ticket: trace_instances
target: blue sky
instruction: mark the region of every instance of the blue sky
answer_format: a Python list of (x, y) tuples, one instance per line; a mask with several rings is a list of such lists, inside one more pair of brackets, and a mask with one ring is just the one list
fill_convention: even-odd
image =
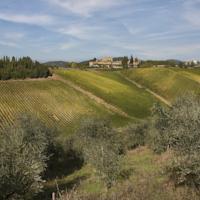
[(0, 0), (0, 56), (6, 55), (11, 56), (30, 56), (34, 59), (42, 61), (53, 60), (83, 60), (95, 57), (110, 56), (118, 56), (131, 55), (139, 57), (143, 59), (180, 59), (184, 60), (193, 59), (200, 59), (200, 0), (32, 0)]

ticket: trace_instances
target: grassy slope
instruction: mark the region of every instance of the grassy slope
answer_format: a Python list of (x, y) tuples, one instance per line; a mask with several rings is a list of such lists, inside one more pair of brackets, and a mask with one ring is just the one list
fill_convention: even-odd
[[(122, 169), (126, 171), (131, 171), (129, 179), (134, 185), (142, 178), (146, 177), (145, 178), (153, 176), (153, 181), (158, 182), (158, 184), (162, 183), (163, 184), (166, 180), (166, 176), (162, 174), (163, 166), (162, 162), (159, 161), (164, 157), (162, 156), (155, 155), (152, 151), (145, 147), (140, 148), (130, 152), (123, 158), (121, 160)], [(76, 186), (78, 190), (88, 194), (100, 193), (106, 190), (104, 183), (96, 176), (93, 168), (89, 165), (85, 165), (84, 167), (65, 177), (56, 180), (60, 190), (65, 190), (66, 188), (70, 189)], [(56, 185), (55, 181), (50, 181), (45, 184), (45, 191), (43, 194), (44, 196), (40, 199), (44, 199), (49, 196), (51, 193), (56, 191)], [(120, 179), (117, 184), (122, 184), (126, 180)], [(112, 189), (115, 190), (115, 187)]]
[(200, 71), (197, 69), (182, 69), (174, 68), (176, 69), (170, 68), (143, 68), (139, 69), (135, 69), (124, 71), (121, 73), (129, 78), (134, 80), (145, 86), (150, 89), (156, 92), (170, 101), (173, 101), (174, 99), (187, 91), (193, 91), (199, 93), (200, 91)]
[(142, 89), (139, 89), (135, 86), (119, 76), (117, 73), (111, 72), (84, 71), (78, 70), (58, 70), (56, 73), (60, 75), (64, 78), (70, 80), (76, 84), (87, 90), (91, 92), (97, 96), (103, 99), (107, 102), (118, 107), (128, 114), (133, 117), (140, 118), (144, 118), (150, 115), (150, 110), (155, 100), (153, 97)]
[(113, 114), (106, 110), (103, 106), (99, 105), (91, 100), (87, 97), (83, 95), (66, 85), (59, 81), (49, 80), (45, 80), (41, 81), (16, 81), (0, 82), (0, 128), (2, 128), (7, 124), (12, 124), (15, 117), (18, 113), (24, 112), (28, 112), (36, 114), (39, 117), (46, 123), (51, 126), (56, 126), (60, 129), (64, 131), (72, 131), (82, 117), (86, 117), (88, 115), (96, 115), (111, 118), (114, 124), (125, 123), (126, 119), (116, 114)]
[[(168, 151), (160, 155), (154, 154), (151, 150), (146, 147), (140, 147), (127, 153), (125, 157), (121, 158), (122, 171), (129, 173), (129, 177), (119, 178), (116, 184), (111, 188), (110, 192), (122, 191), (124, 186), (127, 186), (127, 182), (134, 188), (135, 188), (137, 199), (150, 199), (159, 200), (164, 199), (168, 200), (175, 199), (183, 199), (187, 194), (187, 200), (189, 196), (192, 199), (200, 199), (194, 192), (191, 197), (188, 188), (183, 187), (175, 188), (169, 178), (167, 174), (165, 173), (166, 167), (169, 163), (169, 160), (171, 155)], [(105, 184), (101, 181), (95, 173), (94, 169), (90, 165), (85, 165), (85, 166), (71, 174), (63, 178), (57, 179), (57, 182), (53, 181), (50, 181), (45, 184), (44, 193), (40, 196), (35, 199), (48, 200), (52, 193), (57, 191), (57, 184), (61, 192), (62, 191), (69, 191), (74, 188), (79, 192), (83, 194), (104, 194), (106, 190)], [(126, 190), (126, 192), (130, 192), (132, 190)]]

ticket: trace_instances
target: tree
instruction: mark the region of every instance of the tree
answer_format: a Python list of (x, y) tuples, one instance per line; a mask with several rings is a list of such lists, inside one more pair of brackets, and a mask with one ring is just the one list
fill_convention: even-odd
[(18, 58), (13, 57), (11, 58), (7, 57), (3, 57), (3, 59), (0, 59), (0, 79), (2, 80), (13, 79), (17, 79), (22, 78), (20, 79), (27, 78), (34, 78), (51, 76), (50, 69), (49, 71), (48, 67), (43, 65), (36, 61), (32, 61), (30, 57), (25, 57), (17, 59)]
[(133, 56), (131, 56), (130, 61), (130, 65), (133, 66), (134, 62)]
[(96, 119), (87, 119), (83, 121), (83, 122), (77, 134), (77, 145), (80, 149), (83, 154), (84, 160), (95, 168), (98, 175), (105, 181), (108, 188), (110, 188), (117, 178), (120, 172), (120, 166), (119, 161), (120, 155), (122, 148), (122, 144), (118, 134), (112, 129), (108, 121)]
[(123, 57), (122, 64), (123, 68), (126, 69), (128, 68), (128, 59), (129, 61), (128, 57), (124, 56), (126, 57)]
[(200, 99), (190, 92), (176, 101), (172, 108), (166, 109), (157, 106), (155, 110), (157, 115), (154, 124), (154, 130), (157, 134), (154, 134), (154, 145), (156, 150), (159, 150), (160, 153), (170, 148), (173, 153), (173, 157), (170, 165), (168, 169), (171, 177), (177, 185), (183, 184), (191, 186), (200, 189), (200, 147)]
[(40, 121), (35, 118), (28, 115), (21, 115), (16, 121), (14, 126), (9, 128), (4, 132), (0, 134), (0, 186), (0, 199), (4, 200), (23, 199), (29, 199), (33, 195), (41, 191), (43, 182), (42, 175), (46, 168), (46, 162), (48, 158), (47, 152), (51, 137), (49, 136), (50, 132)]
[(195, 63), (196, 62), (192, 61), (190, 66), (193, 67), (195, 67)]
[(183, 62), (179, 62), (178, 66), (181, 68), (184, 68), (184, 63)]

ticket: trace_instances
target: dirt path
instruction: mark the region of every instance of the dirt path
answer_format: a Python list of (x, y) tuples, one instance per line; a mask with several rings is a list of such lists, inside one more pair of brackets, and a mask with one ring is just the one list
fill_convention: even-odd
[(85, 90), (77, 85), (68, 80), (64, 79), (60, 76), (58, 75), (54, 75), (53, 78), (54, 80), (58, 80), (68, 85), (78, 91), (87, 96), (91, 99), (107, 108), (107, 109), (124, 117), (126, 117), (132, 119), (134, 118), (130, 116), (119, 108), (108, 103), (101, 98), (86, 90)]
[(143, 89), (154, 96), (155, 97), (159, 100), (162, 101), (162, 102), (170, 107), (172, 106), (171, 102), (170, 102), (163, 97), (151, 90), (150, 89), (143, 86), (135, 81), (130, 79), (127, 77), (123, 76), (126, 80), (132, 83), (138, 87), (138, 88)]

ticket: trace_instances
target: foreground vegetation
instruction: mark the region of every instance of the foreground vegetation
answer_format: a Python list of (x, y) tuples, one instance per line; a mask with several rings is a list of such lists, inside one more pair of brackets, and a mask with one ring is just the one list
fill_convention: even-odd
[(48, 150), (52, 144), (51, 143), (51, 130), (44, 126), (40, 121), (35, 118), (25, 115), (21, 115), (16, 121), (14, 126), (7, 128), (6, 132), (0, 133), (0, 141), (1, 139), (0, 148), (0, 188), (0, 199), (4, 200), (9, 199), (30, 199), (34, 193), (35, 194), (41, 191), (42, 187), (43, 180), (41, 174), (45, 171), (47, 166), (46, 162), (48, 159)]
[[(17, 118), (13, 126), (1, 132), (1, 142), (0, 146), (1, 158), (0, 176), (2, 180), (0, 184), (1, 198), (7, 200), (14, 199), (32, 199), (34, 195), (36, 199), (50, 199), (53, 192), (55, 192), (55, 198), (63, 200), (69, 200), (78, 199), (82, 200), (97, 199), (109, 200), (118, 199), (126, 200), (133, 199), (155, 200), (164, 199), (168, 200), (195, 199), (199, 199), (200, 179), (199, 180), (200, 172), (199, 150), (200, 136), (199, 130), (200, 109), (200, 102), (198, 97), (190, 93), (178, 99), (170, 108), (165, 108), (155, 104), (153, 111), (154, 116), (151, 121), (134, 124), (130, 124), (127, 128), (118, 130), (112, 127), (109, 121), (98, 118), (90, 118), (84, 119), (74, 135), (69, 138), (61, 145), (56, 136), (57, 130), (48, 128), (39, 120), (31, 116), (24, 116)], [(64, 175), (67, 171), (72, 163), (71, 170), (68, 175)], [(35, 196), (44, 187), (45, 192)], [(47, 180), (47, 183), (42, 184), (42, 180)], [(57, 175), (57, 181), (53, 180)]]
[[(200, 112), (198, 108), (200, 103), (197, 97), (190, 93), (188, 95), (178, 99), (172, 108), (165, 109), (157, 105), (154, 110), (155, 116), (154, 120), (148, 124), (148, 128), (143, 125), (128, 127), (128, 131), (123, 131), (129, 140), (125, 140), (125, 146), (129, 149), (134, 147), (137, 150), (132, 150), (122, 158), (123, 161), (120, 169), (123, 176), (116, 176), (117, 184), (111, 189), (98, 193), (86, 194), (77, 189), (62, 195), (60, 195), (60, 199), (104, 199), (108, 200), (113, 199), (166, 199), (166, 200), (173, 199), (200, 199), (199, 194), (200, 185), (199, 172), (199, 145), (200, 139), (199, 128), (199, 122)], [(145, 148), (136, 148), (139, 146), (144, 144), (153, 150), (150, 151)], [(127, 146), (128, 142), (126, 141), (133, 141), (133, 146)], [(132, 174), (131, 172), (129, 166), (131, 163), (133, 168)], [(97, 158), (93, 158), (98, 164)], [(115, 174), (115, 168), (113, 168), (113, 174)], [(107, 174), (108, 178), (111, 175)], [(121, 181), (125, 179), (127, 181)], [(135, 137), (136, 141), (133, 138)]]

